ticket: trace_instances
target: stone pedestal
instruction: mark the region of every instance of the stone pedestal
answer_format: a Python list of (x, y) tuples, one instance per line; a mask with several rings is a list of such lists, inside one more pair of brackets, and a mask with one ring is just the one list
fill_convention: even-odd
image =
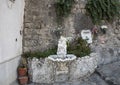
[(63, 59), (58, 57), (56, 56), (58, 55), (52, 55), (47, 58), (50, 60), (53, 64), (54, 62), (53, 66), (54, 70), (54, 81), (57, 82), (61, 82), (68, 81), (70, 77), (69, 74), (70, 76), (70, 69), (71, 63), (75, 61), (76, 57), (77, 56), (73, 55), (70, 54), (65, 56), (67, 57)]

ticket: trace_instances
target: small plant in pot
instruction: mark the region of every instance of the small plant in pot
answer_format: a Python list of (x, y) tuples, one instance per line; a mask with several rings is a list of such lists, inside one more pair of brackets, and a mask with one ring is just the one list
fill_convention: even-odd
[(28, 82), (28, 77), (26, 76), (22, 76), (24, 77), (19, 77), (19, 84), (22, 85), (26, 85)]
[(23, 85), (28, 83), (27, 68), (27, 63), (25, 58), (21, 58), (20, 65), (19, 63), (18, 70), (18, 79), (20, 84)]
[(25, 76), (27, 73), (27, 68), (26, 64), (27, 66), (26, 59), (25, 58), (21, 58), (20, 65), (19, 63), (18, 70), (18, 75), (21, 76)]

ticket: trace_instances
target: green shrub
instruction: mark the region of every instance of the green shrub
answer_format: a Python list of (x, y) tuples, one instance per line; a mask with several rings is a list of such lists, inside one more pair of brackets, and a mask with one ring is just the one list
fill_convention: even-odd
[(22, 55), (23, 56), (27, 58), (29, 57), (30, 58), (36, 57), (37, 58), (44, 58), (49, 56), (50, 55), (56, 54), (57, 50), (56, 46), (55, 48), (49, 49), (45, 51), (41, 52), (42, 51), (32, 52), (27, 52)]
[[(88, 45), (86, 41), (80, 38), (77, 39), (72, 42), (68, 44), (66, 45), (68, 45), (67, 49), (67, 53), (69, 54), (73, 54), (77, 56), (78, 57), (82, 57), (90, 54), (91, 50), (90, 52), (90, 47)], [(49, 56), (50, 55), (55, 55), (57, 52), (57, 45), (55, 48), (49, 49), (45, 51), (41, 52), (40, 51), (34, 52), (28, 52), (23, 54), (22, 56), (28, 58), (34, 58), (32, 57), (40, 58), (44, 58)]]
[(68, 43), (68, 47), (67, 51), (68, 49), (68, 54), (74, 54), (78, 57), (82, 57), (90, 54), (91, 52), (90, 48), (85, 39), (84, 41), (82, 38), (79, 38), (77, 39), (71, 43), (69, 45)]

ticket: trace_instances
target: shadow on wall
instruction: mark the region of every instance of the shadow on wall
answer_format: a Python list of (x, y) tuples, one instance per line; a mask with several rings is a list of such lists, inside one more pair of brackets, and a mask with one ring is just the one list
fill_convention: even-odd
[(91, 29), (93, 26), (93, 24), (90, 18), (84, 14), (78, 13), (75, 15), (74, 22), (74, 26), (76, 34), (80, 33), (82, 31), (80, 30), (87, 29)]

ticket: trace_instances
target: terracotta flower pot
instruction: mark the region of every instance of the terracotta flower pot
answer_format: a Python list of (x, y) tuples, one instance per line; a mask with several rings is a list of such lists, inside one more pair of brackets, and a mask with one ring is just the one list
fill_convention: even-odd
[(18, 76), (20, 77), (21, 76), (25, 76), (27, 73), (27, 68), (18, 68)]
[(23, 85), (28, 83), (28, 77), (26, 76), (22, 77), (20, 77), (18, 78), (19, 82), (20, 85)]

